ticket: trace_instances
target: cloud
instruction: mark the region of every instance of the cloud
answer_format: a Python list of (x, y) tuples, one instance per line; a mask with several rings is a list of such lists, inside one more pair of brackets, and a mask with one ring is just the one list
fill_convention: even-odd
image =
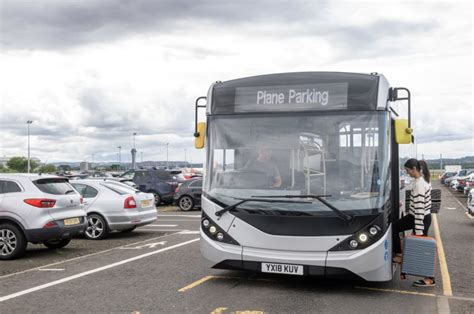
[(137, 131), (137, 148), (150, 158), (164, 159), (164, 146), (169, 142), (170, 156), (183, 159), (183, 149), (188, 147), (188, 156), (204, 159), (203, 153), (192, 150), (194, 119), (194, 99), (206, 93), (211, 82), (268, 73), (307, 71), (377, 72), (386, 74), (393, 86), (408, 86), (413, 93), (415, 134), (419, 143), (427, 147), (434, 141), (441, 146), (465, 141), (472, 131), (472, 73), (465, 70), (472, 66), (472, 18), (467, 12), (469, 6), (445, 4), (387, 5), (323, 2), (242, 1), (234, 2), (200, 1), (111, 1), (7, 1), (0, 2), (0, 42), (3, 49), (0, 59), (0, 156), (25, 153), (26, 119), (34, 120), (31, 131), (35, 154), (50, 160), (81, 160), (95, 154), (95, 159), (114, 158), (119, 144), (128, 155), (132, 142), (132, 133)]
[[(186, 32), (204, 24), (227, 26), (235, 26), (236, 24), (265, 23), (269, 20), (282, 23), (305, 19), (314, 18), (314, 14), (307, 11), (304, 5), (288, 6), (288, 2), (276, 1), (248, 1), (219, 3), (214, 1), (163, 0), (159, 1), (145, 0), (63, 1), (56, 0), (27, 2), (7, 0), (3, 1), (1, 9), (2, 47), (9, 49), (58, 49), (74, 47), (97, 42), (111, 41), (128, 36), (178, 32)], [(327, 6), (323, 3), (319, 3), (322, 7)]]

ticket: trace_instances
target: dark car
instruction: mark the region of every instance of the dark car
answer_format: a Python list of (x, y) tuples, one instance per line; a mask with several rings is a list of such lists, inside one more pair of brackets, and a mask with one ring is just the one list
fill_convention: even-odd
[(156, 206), (162, 202), (166, 204), (171, 204), (173, 201), (173, 197), (178, 184), (177, 180), (168, 171), (161, 169), (148, 169), (144, 170), (130, 170), (126, 172), (119, 177), (120, 181), (133, 181), (137, 186), (140, 191), (154, 194)]
[(201, 205), (202, 186), (203, 178), (197, 178), (195, 179), (191, 179), (184, 182), (177, 188), (174, 198), (175, 204), (183, 211), (189, 211), (196, 207), (200, 207)]
[(440, 180), (442, 184), (445, 184), (445, 180), (448, 178), (452, 177), (457, 174), (455, 173), (457, 172), (446, 172), (441, 176)]

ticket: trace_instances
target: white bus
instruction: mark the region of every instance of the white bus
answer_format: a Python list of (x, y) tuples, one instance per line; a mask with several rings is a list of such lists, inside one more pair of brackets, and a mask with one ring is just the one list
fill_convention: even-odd
[[(410, 126), (410, 94), (407, 88), (391, 88), (384, 75), (329, 72), (303, 72), (265, 75), (213, 83), (206, 97), (199, 97), (196, 101), (195, 147), (207, 149), (202, 200), (201, 252), (214, 268), (235, 269), (284, 274), (326, 276), (355, 276), (370, 281), (389, 281), (393, 277), (391, 222), (399, 217), (399, 166), (398, 145), (412, 143), (413, 139)], [(400, 119), (390, 105), (395, 100), (408, 101), (408, 119)], [(206, 109), (206, 122), (198, 122), (198, 112), (201, 107)]]

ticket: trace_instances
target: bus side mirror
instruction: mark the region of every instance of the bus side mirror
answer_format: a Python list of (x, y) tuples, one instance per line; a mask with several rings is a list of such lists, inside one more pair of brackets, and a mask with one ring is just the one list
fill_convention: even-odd
[(195, 147), (196, 149), (200, 149), (204, 148), (205, 139), (206, 127), (206, 123), (204, 122), (199, 122), (197, 125), (197, 131), (198, 132), (194, 133), (195, 141)]
[(398, 119), (394, 121), (395, 123), (395, 137), (396, 143), (401, 144), (410, 144), (412, 143), (413, 133), (413, 129), (408, 127), (409, 124), (408, 119)]

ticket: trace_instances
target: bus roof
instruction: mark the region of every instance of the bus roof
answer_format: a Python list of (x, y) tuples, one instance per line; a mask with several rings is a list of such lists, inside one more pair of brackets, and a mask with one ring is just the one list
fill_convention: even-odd
[(384, 75), (336, 72), (295, 72), (255, 76), (214, 83), (212, 90), (212, 102), (210, 110), (210, 114), (223, 114), (253, 112), (281, 112), (335, 110), (377, 110), (378, 90), (381, 79), (386, 82)]

